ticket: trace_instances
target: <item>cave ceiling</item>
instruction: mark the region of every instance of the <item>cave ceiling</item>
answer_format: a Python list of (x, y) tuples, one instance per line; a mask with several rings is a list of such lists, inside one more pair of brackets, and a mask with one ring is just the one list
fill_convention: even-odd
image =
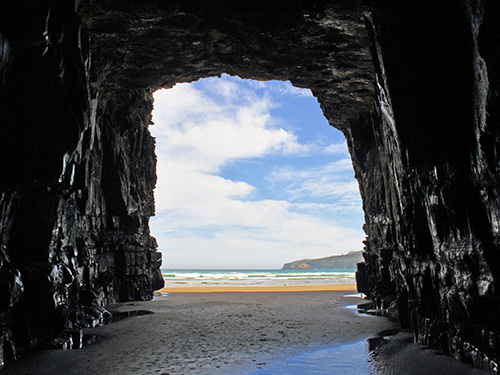
[(224, 73), (257, 80), (289, 80), (297, 87), (310, 88), (319, 100), (327, 118), (331, 124), (342, 129), (350, 121), (368, 113), (373, 97), (373, 69), (362, 8), (356, 1), (316, 2), (297, 1), (239, 2), (221, 0), (208, 2), (196, 1), (171, 2), (167, 1), (91, 1), (82, 4), (82, 20), (92, 44), (93, 62), (100, 77), (100, 84), (110, 90), (131, 90), (169, 88), (179, 82), (187, 82)]

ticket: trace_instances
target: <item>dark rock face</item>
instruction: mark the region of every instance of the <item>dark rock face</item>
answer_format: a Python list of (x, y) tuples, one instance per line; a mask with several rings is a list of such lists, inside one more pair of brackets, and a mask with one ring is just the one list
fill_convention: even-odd
[(100, 79), (93, 71), (89, 38), (82, 28), (76, 5), (66, 1), (49, 1), (31, 2), (5, 1), (0, 6), (0, 116), (2, 123), (0, 133), (0, 364), (15, 357), (25, 349), (63, 335), (67, 347), (85, 326), (102, 323), (104, 316), (102, 307), (119, 300), (148, 299), (163, 283), (159, 269), (161, 258), (156, 251), (156, 242), (149, 234), (148, 219), (154, 212), (155, 159), (154, 142), (147, 129), (153, 104), (148, 91), (140, 90), (111, 95), (100, 89)]
[(155, 166), (154, 142), (148, 130), (151, 120), (152, 92), (158, 88), (225, 73), (261, 80), (287, 79), (297, 86), (310, 88), (317, 97), (330, 124), (345, 132), (364, 203), (367, 236), (365, 262), (359, 269), (359, 287), (381, 306), (397, 310), (402, 325), (413, 330), (418, 340), (496, 372), (500, 326), (499, 274), (500, 270), (498, 168), (500, 34), (497, 24), (500, 8), (495, 1), (416, 2), (402, 5), (397, 1), (260, 1), (248, 3), (223, 0), (200, 2), (85, 0), (72, 2), (56, 0), (30, 1), (4, 0), (0, 6), (0, 276), (0, 361), (10, 360), (23, 350), (59, 336), (69, 345), (80, 346), (82, 327), (102, 323), (108, 303), (151, 298), (153, 290), (161, 288), (160, 257), (147, 223), (154, 212)]
[(499, 60), (498, 28), (493, 20), (500, 15), (500, 8), (491, 2), (451, 2), (433, 8), (432, 13), (422, 4), (400, 7), (397, 2), (390, 1), (378, 5), (369, 26), (377, 80), (377, 101), (373, 113), (373, 145), (357, 147), (354, 132), (351, 147), (363, 198), (368, 239), (365, 257), (367, 265), (368, 291), (381, 306), (398, 308), (401, 324), (412, 329), (419, 341), (441, 349), (488, 371), (497, 372), (500, 330), (497, 317), (500, 312), (499, 277), (500, 258), (498, 216), (498, 135), (499, 85), (497, 68)]

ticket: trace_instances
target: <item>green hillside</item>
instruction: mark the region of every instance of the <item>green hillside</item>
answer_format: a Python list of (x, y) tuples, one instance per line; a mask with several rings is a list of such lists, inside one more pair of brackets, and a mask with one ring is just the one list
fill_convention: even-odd
[(282, 269), (356, 269), (356, 263), (363, 261), (362, 251), (352, 251), (348, 253), (341, 255), (336, 255), (323, 258), (315, 259), (303, 259), (294, 261), (289, 263), (285, 263)]

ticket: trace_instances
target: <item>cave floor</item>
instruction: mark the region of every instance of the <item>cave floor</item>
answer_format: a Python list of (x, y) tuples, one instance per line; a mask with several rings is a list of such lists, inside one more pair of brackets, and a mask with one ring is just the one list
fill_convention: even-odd
[(148, 302), (134, 302), (113, 306), (115, 312), (146, 310), (154, 313), (124, 319), (106, 326), (87, 330), (86, 335), (95, 335), (96, 341), (82, 349), (67, 351), (47, 349), (0, 370), (3, 375), (42, 375), (58, 373), (68, 375), (122, 375), (153, 374), (220, 375), (253, 374), (257, 375), (358, 374), (485, 374), (451, 358), (411, 343), (411, 334), (399, 332), (394, 323), (383, 317), (360, 314), (351, 306), (364, 301), (355, 297), (344, 297), (345, 292), (289, 292), (283, 293), (176, 293)]

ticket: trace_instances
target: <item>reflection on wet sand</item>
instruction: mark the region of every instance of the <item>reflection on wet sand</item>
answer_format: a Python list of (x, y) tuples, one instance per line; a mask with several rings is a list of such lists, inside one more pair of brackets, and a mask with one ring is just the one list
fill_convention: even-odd
[(362, 340), (351, 343), (339, 345), (295, 356), (282, 363), (274, 364), (246, 375), (365, 375), (369, 374), (378, 375), (443, 375), (447, 374), (460, 375), (484, 375), (485, 373), (466, 364), (459, 362), (453, 358), (442, 355), (438, 352), (413, 343), (413, 337), (410, 333), (395, 329), (381, 332), (378, 336), (366, 340)]

